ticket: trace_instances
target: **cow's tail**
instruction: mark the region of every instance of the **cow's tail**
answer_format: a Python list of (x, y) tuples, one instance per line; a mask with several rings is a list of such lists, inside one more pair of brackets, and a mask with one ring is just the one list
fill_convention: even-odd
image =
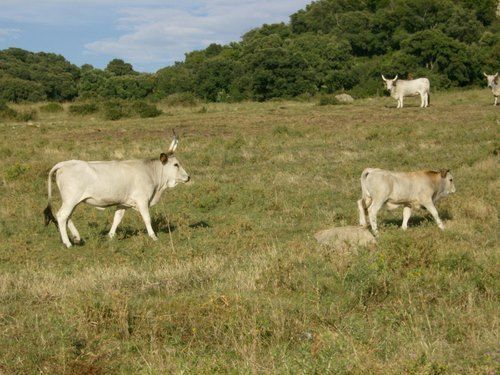
[(427, 106), (430, 106), (431, 102), (431, 100), (430, 89), (427, 93)]
[(362, 193), (362, 199), (365, 209), (369, 207), (371, 205), (372, 199), (372, 198), (367, 188), (366, 184), (366, 180), (368, 176), (373, 170), (373, 168), (366, 168), (362, 173), (360, 178)]
[(52, 198), (52, 177), (53, 173), (63, 166), (65, 162), (61, 162), (57, 164), (50, 170), (50, 171), (48, 175), (48, 203), (47, 207), (43, 210), (44, 216), (44, 220), (45, 226), (49, 225), (52, 221), (58, 228), (58, 224), (56, 219), (53, 214), (51, 206)]

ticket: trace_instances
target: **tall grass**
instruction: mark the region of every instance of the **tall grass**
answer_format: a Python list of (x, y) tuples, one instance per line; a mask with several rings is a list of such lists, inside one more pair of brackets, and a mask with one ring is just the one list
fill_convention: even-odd
[[(14, 122), (0, 125), (0, 195), (0, 373), (364, 373), (397, 374), (494, 373), (498, 367), (498, 208), (499, 194), (497, 136), (500, 117), (486, 90), (435, 94), (431, 108), (418, 109), (418, 98), (399, 111), (390, 97), (359, 101), (347, 106), (321, 106), (305, 102), (205, 104), (207, 111), (165, 103), (171, 116), (147, 119), (135, 118), (95, 122), (63, 114), (40, 113), (37, 127)], [(159, 242), (151, 242), (137, 213), (128, 210), (113, 242), (107, 239), (113, 212), (78, 206), (72, 218), (86, 242), (84, 246), (65, 250), (54, 227), (43, 227), (42, 211), (46, 204), (46, 174), (56, 162), (69, 159), (98, 160), (158, 157), (168, 146), (174, 126), (181, 139), (177, 154), (181, 163), (193, 178), (193, 182), (168, 191), (151, 211)], [(315, 243), (313, 233), (330, 226), (356, 225), (360, 172), (369, 166), (403, 170), (451, 168), (458, 192), (437, 205), (447, 229), (442, 233), (425, 211), (415, 212), (407, 232), (400, 231), (402, 212), (380, 212), (381, 234), (375, 250), (359, 249), (351, 252)]]

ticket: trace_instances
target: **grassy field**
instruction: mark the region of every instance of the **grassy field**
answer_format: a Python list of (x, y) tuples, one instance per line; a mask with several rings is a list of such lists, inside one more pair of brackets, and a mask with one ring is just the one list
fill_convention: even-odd
[[(391, 98), (366, 99), (351, 105), (319, 106), (314, 103), (280, 102), (200, 105), (193, 107), (161, 107), (166, 113), (154, 119), (102, 120), (98, 116), (76, 117), (65, 113), (40, 114), (35, 122), (0, 123), (0, 374), (216, 373), (495, 374), (500, 365), (499, 318), (498, 206), (500, 186), (498, 170), (500, 107), (493, 108), (490, 90), (483, 90), (434, 94), (429, 109), (416, 108), (420, 99), (408, 99), (405, 108), (397, 111)], [(65, 250), (54, 226), (44, 227), (42, 212), (46, 205), (48, 171), (57, 162), (69, 159), (98, 160), (156, 157), (169, 146), (173, 126), (181, 138), (177, 155), (194, 182), (168, 191), (151, 211), (159, 242), (152, 242), (137, 211), (128, 210), (114, 240), (106, 238), (114, 211), (101, 212), (81, 204), (72, 217), (86, 244)], [(345, 250), (316, 244), (314, 232), (333, 226), (356, 225), (360, 172), (367, 166), (404, 170), (451, 168), (458, 192), (437, 204), (447, 230), (441, 232), (426, 211), (414, 212), (408, 232), (399, 230), (403, 211), (383, 212), (378, 216), (381, 234), (376, 249)], [(55, 188), (55, 210), (60, 202)]]

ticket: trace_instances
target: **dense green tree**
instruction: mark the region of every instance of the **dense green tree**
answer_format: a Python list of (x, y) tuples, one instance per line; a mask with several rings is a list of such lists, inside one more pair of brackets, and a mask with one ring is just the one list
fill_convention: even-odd
[(47, 53), (34, 53), (16, 48), (0, 51), (0, 98), (16, 101), (48, 99), (53, 100), (70, 100), (76, 97), (97, 97), (131, 99), (151, 97), (159, 98), (178, 93), (188, 93), (209, 101), (223, 101), (247, 99), (265, 100), (277, 97), (293, 97), (298, 95), (347, 90), (357, 97), (382, 93), (381, 73), (391, 76), (409, 77), (428, 76), (435, 88), (484, 84), (483, 70), (497, 71), (500, 58), (500, 23), (496, 15), (497, 0), (316, 0), (292, 15), (289, 23), (264, 24), (245, 33), (240, 41), (224, 45), (213, 43), (203, 49), (186, 53), (185, 60), (159, 70), (153, 75), (135, 72), (132, 66), (120, 59), (112, 59), (103, 71), (86, 64), (79, 69), (59, 55)]
[(133, 69), (132, 65), (123, 61), (122, 59), (114, 59), (110, 61), (106, 67), (106, 71), (117, 76), (129, 75), (138, 74)]

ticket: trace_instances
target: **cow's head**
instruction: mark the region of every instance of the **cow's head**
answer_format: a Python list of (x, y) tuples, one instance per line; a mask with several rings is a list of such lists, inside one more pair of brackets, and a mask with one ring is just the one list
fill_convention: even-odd
[(447, 169), (443, 169), (438, 172), (440, 172), (441, 180), (441, 185), (442, 189), (441, 193), (444, 197), (448, 195), (456, 192), (456, 190), (451, 172)]
[(174, 137), (167, 152), (160, 154), (160, 160), (162, 164), (163, 168), (162, 176), (164, 181), (169, 188), (175, 187), (179, 182), (184, 183), (188, 182), (191, 178), (180, 164), (174, 153), (178, 145), (179, 140), (174, 130)]
[(495, 75), (487, 75), (487, 74), (483, 72), (484, 76), (487, 78), (488, 86), (489, 87), (493, 88), (498, 85), (499, 81), (499, 75), (498, 71)]
[(386, 79), (383, 74), (382, 77), (382, 78), (386, 86), (386, 89), (389, 91), (396, 87), (397, 81), (398, 79), (398, 75), (396, 75), (394, 79)]

